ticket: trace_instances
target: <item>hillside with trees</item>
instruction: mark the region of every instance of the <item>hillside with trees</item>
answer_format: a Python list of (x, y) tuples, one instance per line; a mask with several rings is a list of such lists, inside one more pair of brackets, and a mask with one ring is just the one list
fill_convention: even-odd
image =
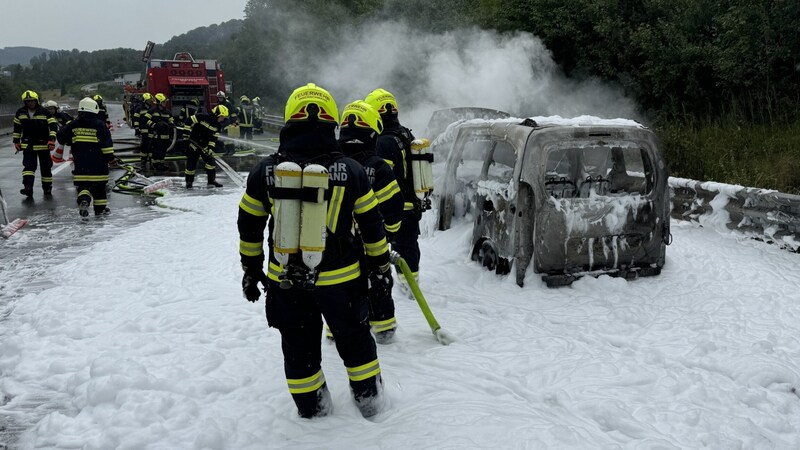
[(34, 47), (16, 46), (18, 47), (8, 47), (0, 48), (0, 68), (10, 65), (19, 64), (26, 65), (29, 63), (30, 59), (34, 57), (50, 51), (50, 50), (42, 48)]
[(396, 20), (422, 32), (437, 32), (474, 27), (509, 34), (527, 32), (541, 38), (562, 72), (572, 80), (595, 79), (618, 86), (639, 105), (642, 114), (662, 139), (672, 174), (688, 178), (734, 183), (800, 193), (800, 32), (800, 2), (793, 0), (657, 0), (646, 2), (627, 0), (387, 0), (370, 2), (347, 0), (333, 1), (311, 0), (293, 5), (266, 0), (249, 0), (242, 29), (219, 57), (240, 91), (261, 93), (262, 97), (284, 98), (291, 86), (286, 86), (286, 74), (277, 69), (291, 59), (285, 48), (317, 54), (335, 50), (341, 39), (358, 26)]
[[(154, 57), (171, 57), (176, 51), (188, 51), (198, 58), (219, 59), (236, 92), (258, 95), (274, 110), (281, 110), (284, 97), (295, 86), (298, 69), (335, 73), (348, 63), (345, 59), (330, 67), (317, 67), (320, 55), (336, 54), (345, 38), (365, 29), (364, 46), (397, 23), (421, 33), (445, 33), (461, 30), (491, 30), (501, 36), (517, 36), (525, 32), (542, 40), (558, 68), (570, 81), (594, 80), (617, 88), (639, 106), (639, 116), (661, 136), (672, 175), (702, 180), (712, 180), (800, 193), (800, 32), (800, 3), (795, 0), (656, 0), (645, 2), (630, 0), (378, 0), (309, 0), (301, 2), (276, 2), (269, 0), (248, 0), (245, 19), (198, 28), (155, 47)], [(0, 98), (7, 98), (21, 87), (69, 89), (76, 84), (109, 79), (112, 73), (141, 70), (140, 49), (119, 49), (96, 52), (61, 51), (32, 58), (30, 67), (12, 66), (10, 79), (0, 79)], [(403, 42), (397, 41), (377, 50), (367, 70), (381, 66), (393, 51), (403, 51)], [(390, 74), (394, 81), (413, 86), (416, 67), (409, 67)], [(451, 33), (454, 40), (465, 34)]]

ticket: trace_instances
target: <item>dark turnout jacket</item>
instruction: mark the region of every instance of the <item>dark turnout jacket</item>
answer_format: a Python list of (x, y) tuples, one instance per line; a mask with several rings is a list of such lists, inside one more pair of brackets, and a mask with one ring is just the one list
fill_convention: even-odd
[(31, 115), (26, 107), (18, 108), (13, 120), (13, 130), (12, 137), (14, 145), (18, 143), (31, 149), (37, 151), (48, 151), (48, 141), (55, 141), (58, 128), (58, 122), (50, 113), (47, 109), (38, 104)]
[(58, 133), (58, 141), (64, 145), (71, 146), (71, 153), (74, 160), (74, 182), (81, 182), (94, 181), (103, 182), (108, 181), (109, 177), (108, 163), (115, 158), (113, 151), (113, 143), (110, 132), (105, 123), (96, 114), (79, 113), (78, 118), (63, 127)]
[[(367, 270), (389, 265), (388, 248), (378, 202), (363, 168), (354, 160), (341, 154), (332, 130), (324, 130), (317, 133), (314, 127), (326, 127), (331, 125), (305, 123), (288, 125), (282, 128), (278, 153), (266, 157), (255, 166), (248, 177), (246, 190), (239, 206), (238, 226), (240, 237), (240, 254), (242, 265), (249, 270), (263, 268), (264, 255), (263, 250), (264, 231), (269, 221), (269, 262), (267, 277), (276, 283), (283, 268), (273, 256), (271, 214), (274, 210), (275, 168), (282, 161), (292, 161), (302, 166), (313, 163), (327, 166), (329, 171), (329, 187), (326, 192), (328, 207), (326, 224), (327, 234), (322, 261), (318, 267), (319, 272), (316, 287), (329, 286), (358, 279), (363, 271), (360, 262), (366, 256)], [(354, 220), (358, 227), (362, 239), (353, 235)]]

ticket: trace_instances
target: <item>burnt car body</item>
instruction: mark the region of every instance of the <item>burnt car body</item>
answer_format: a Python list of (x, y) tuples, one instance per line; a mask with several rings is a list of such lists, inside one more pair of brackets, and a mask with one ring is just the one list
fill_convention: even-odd
[(471, 257), (487, 268), (503, 275), (515, 269), (516, 283), (522, 287), (528, 266), (550, 286), (567, 285), (580, 276), (606, 274), (628, 278), (659, 274), (665, 262), (665, 251), (670, 238), (668, 175), (654, 133), (636, 122), (625, 120), (584, 120), (545, 122), (546, 118), (524, 120), (470, 121), (458, 124), (446, 161), (440, 190), (439, 229), (448, 229), (454, 217), (472, 214), (473, 226)]

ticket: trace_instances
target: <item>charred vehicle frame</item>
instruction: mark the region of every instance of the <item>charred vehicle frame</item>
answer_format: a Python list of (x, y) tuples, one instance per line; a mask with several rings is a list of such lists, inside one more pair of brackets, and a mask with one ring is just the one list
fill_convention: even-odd
[(489, 269), (505, 275), (514, 268), (517, 284), (522, 286), (529, 265), (551, 287), (569, 284), (580, 276), (605, 274), (630, 278), (659, 274), (665, 262), (666, 246), (670, 243), (668, 174), (654, 132), (633, 121), (597, 120), (586, 123), (538, 123), (533, 119), (518, 120), (508, 119), (493, 121), (467, 121), (457, 125), (445, 165), (439, 205), (439, 230), (449, 229), (454, 216), (473, 215), (471, 258)]

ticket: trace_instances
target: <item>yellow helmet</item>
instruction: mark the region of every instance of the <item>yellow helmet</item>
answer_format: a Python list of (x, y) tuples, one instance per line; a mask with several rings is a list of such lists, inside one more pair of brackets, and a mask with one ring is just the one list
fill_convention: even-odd
[(152, 95), (149, 93), (143, 93), (142, 96), (142, 100), (146, 102), (151, 100), (152, 99)]
[(358, 100), (347, 105), (343, 110), (341, 126), (343, 128), (350, 126), (366, 129), (371, 129), (380, 134), (383, 130), (383, 123), (381, 118), (377, 111), (369, 104), (362, 100)]
[(244, 103), (245, 102), (249, 103), (250, 101), (250, 100), (246, 95), (242, 95), (240, 98), (240, 102)]
[(365, 101), (375, 108), (379, 114), (396, 114), (398, 109), (395, 97), (389, 92), (384, 89), (380, 88), (374, 90), (366, 97)]
[(228, 117), (229, 115), (229, 111), (227, 107), (223, 105), (218, 105), (212, 109), (212, 113), (217, 116), (220, 117)]
[(103, 98), (100, 94), (96, 94), (91, 98), (97, 102), (102, 101), (103, 99)]
[(35, 100), (38, 104), (39, 98), (38, 94), (34, 91), (30, 90), (26, 90), (22, 95), (21, 97), (23, 102), (31, 100)]
[[(338, 125), (339, 119), (338, 108), (333, 98), (328, 91), (311, 83), (294, 90), (286, 103), (284, 116), (285, 122), (308, 121), (314, 114), (319, 121), (332, 123)], [(309, 108), (310, 105), (316, 105), (316, 108)]]
[(157, 102), (161, 104), (165, 103), (167, 99), (167, 97), (162, 93), (156, 93), (154, 97)]

